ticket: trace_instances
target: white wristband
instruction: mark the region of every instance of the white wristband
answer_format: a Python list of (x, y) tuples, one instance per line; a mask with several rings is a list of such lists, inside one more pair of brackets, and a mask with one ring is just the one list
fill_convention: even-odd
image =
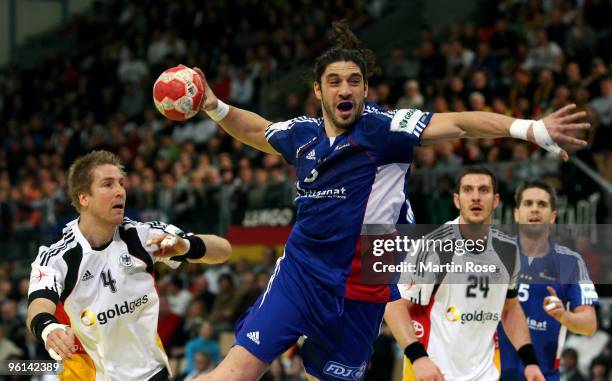
[(514, 138), (525, 140), (528, 140), (527, 135), (529, 127), (535, 122), (534, 120), (516, 119), (510, 127), (510, 135)]
[(555, 154), (559, 154), (561, 150), (560, 146), (555, 142), (552, 139), (543, 121), (539, 120), (535, 122), (533, 130), (535, 139), (537, 144), (544, 149)]
[[(45, 327), (41, 333), (41, 337), (44, 343), (46, 344), (47, 338), (51, 331), (55, 330), (56, 329), (62, 329), (66, 332), (67, 325), (55, 323), (51, 323)], [(62, 357), (54, 350), (50, 348), (48, 351), (50, 357), (57, 361), (62, 361)]]
[(217, 106), (214, 110), (206, 111), (210, 118), (214, 120), (215, 122), (219, 122), (221, 120), (226, 117), (229, 112), (229, 105), (226, 104), (220, 100), (218, 100), (217, 105)]

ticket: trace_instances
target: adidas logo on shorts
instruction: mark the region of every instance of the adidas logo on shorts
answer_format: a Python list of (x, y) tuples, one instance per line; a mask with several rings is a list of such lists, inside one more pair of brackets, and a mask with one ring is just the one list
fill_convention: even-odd
[(92, 279), (93, 277), (93, 276), (89, 270), (86, 270), (86, 271), (83, 276), (82, 279), (82, 281), (86, 281)]
[(307, 154), (306, 158), (309, 160), (316, 160), (315, 151), (314, 149), (312, 150)]
[(247, 333), (247, 337), (258, 345), (260, 344), (259, 335), (259, 331), (255, 331)]

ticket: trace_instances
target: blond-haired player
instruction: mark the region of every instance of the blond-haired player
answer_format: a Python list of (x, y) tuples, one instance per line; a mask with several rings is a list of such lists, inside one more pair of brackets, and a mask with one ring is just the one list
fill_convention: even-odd
[(35, 336), (44, 342), (46, 348), (54, 359), (64, 361), (64, 368), (60, 380), (166, 380), (170, 377), (167, 356), (157, 335), (159, 304), (153, 273), (154, 262), (163, 261), (174, 268), (182, 262), (201, 263), (221, 263), (231, 256), (231, 247), (225, 239), (210, 235), (186, 235), (176, 227), (161, 222), (141, 223), (124, 218), (126, 195), (123, 166), (117, 156), (107, 151), (94, 151), (74, 161), (70, 168), (68, 182), (72, 203), (79, 213), (79, 218), (67, 224), (60, 240), (48, 247), (41, 246), (31, 271), (27, 324)]

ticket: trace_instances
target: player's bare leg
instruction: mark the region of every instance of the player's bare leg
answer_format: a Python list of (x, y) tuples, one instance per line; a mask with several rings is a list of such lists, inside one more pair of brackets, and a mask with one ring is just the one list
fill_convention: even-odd
[(228, 354), (222, 362), (211, 372), (195, 379), (195, 381), (254, 381), (260, 379), (267, 369), (269, 365), (248, 352), (243, 346), (235, 345), (230, 350)]

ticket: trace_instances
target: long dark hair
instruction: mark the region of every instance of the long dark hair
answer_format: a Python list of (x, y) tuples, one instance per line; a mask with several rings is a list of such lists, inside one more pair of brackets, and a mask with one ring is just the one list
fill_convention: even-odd
[(381, 75), (381, 69), (376, 64), (375, 54), (369, 49), (364, 48), (361, 42), (350, 29), (346, 22), (343, 20), (332, 23), (332, 30), (330, 36), (330, 40), (336, 45), (323, 53), (316, 59), (313, 72), (314, 76), (314, 81), (319, 82), (327, 66), (335, 62), (344, 61), (351, 61), (358, 65), (366, 82), (370, 76), (374, 74)]

